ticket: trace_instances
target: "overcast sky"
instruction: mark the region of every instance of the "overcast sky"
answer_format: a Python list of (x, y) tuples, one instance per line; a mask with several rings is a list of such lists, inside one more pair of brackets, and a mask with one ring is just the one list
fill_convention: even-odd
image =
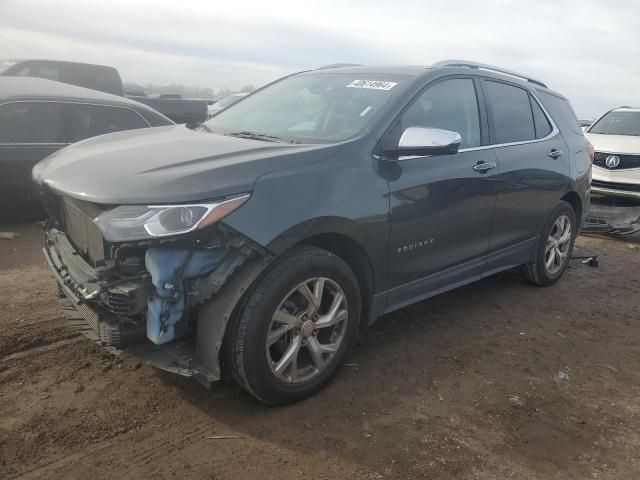
[(503, 66), (544, 80), (550, 87), (569, 97), (580, 117), (594, 116), (611, 107), (626, 104), (640, 105), (640, 3), (636, 0), (478, 0), (396, 0), (392, 2), (351, 0), (244, 1), (188, 0), (165, 2), (154, 0), (49, 0), (0, 0), (0, 56), (4, 58), (54, 58), (105, 64), (117, 67), (126, 81), (161, 84), (178, 83), (194, 86), (238, 88), (249, 83), (257, 86), (291, 72), (338, 62), (373, 64), (429, 64), (441, 59), (460, 58)]

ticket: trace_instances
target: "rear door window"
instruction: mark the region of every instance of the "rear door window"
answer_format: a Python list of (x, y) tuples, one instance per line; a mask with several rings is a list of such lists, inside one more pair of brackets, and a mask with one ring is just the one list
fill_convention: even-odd
[(69, 138), (69, 142), (73, 143), (91, 137), (121, 131), (148, 127), (148, 125), (142, 117), (132, 110), (120, 107), (78, 104), (69, 105), (70, 111), (68, 132)]
[(493, 81), (486, 81), (488, 100), (493, 119), (494, 134), (494, 144), (502, 144), (534, 140), (536, 136), (533, 115), (529, 99), (529, 95), (526, 90), (512, 85)]
[(6, 104), (0, 106), (0, 144), (51, 144), (64, 143), (63, 124), (63, 116), (64, 104), (49, 102), (15, 102)]

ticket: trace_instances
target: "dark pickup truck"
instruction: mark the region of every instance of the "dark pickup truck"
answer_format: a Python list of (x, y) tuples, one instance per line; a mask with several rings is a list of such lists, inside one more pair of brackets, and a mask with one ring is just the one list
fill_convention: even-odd
[[(121, 77), (117, 69), (113, 67), (76, 62), (52, 60), (26, 59), (15, 59), (0, 61), (0, 76), (39, 77), (91, 89), (124, 97), (125, 91)], [(164, 98), (134, 97), (135, 100), (147, 105), (161, 113), (176, 123), (189, 124), (201, 123), (207, 119), (207, 100)]]
[(130, 98), (146, 105), (162, 113), (176, 123), (181, 124), (194, 125), (204, 122), (207, 118), (207, 109), (208, 105), (206, 100), (192, 99), (131, 96)]

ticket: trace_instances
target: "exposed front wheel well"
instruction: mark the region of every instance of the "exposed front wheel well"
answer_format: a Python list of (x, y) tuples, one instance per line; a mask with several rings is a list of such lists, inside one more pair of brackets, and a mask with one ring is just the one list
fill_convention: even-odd
[(347, 236), (335, 233), (325, 233), (306, 238), (298, 244), (313, 246), (326, 250), (342, 258), (354, 272), (360, 286), (362, 301), (362, 316), (363, 324), (366, 324), (369, 318), (371, 304), (371, 300), (374, 290), (373, 269), (368, 256), (364, 249), (358, 242)]

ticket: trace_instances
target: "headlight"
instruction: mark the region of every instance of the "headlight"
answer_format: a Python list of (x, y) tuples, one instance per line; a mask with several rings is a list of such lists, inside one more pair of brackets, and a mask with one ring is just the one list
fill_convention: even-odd
[(186, 233), (215, 223), (238, 208), (248, 200), (249, 193), (215, 202), (194, 204), (150, 206), (138, 205), (125, 205), (106, 211), (98, 216), (94, 221), (107, 241), (118, 242), (161, 237)]

